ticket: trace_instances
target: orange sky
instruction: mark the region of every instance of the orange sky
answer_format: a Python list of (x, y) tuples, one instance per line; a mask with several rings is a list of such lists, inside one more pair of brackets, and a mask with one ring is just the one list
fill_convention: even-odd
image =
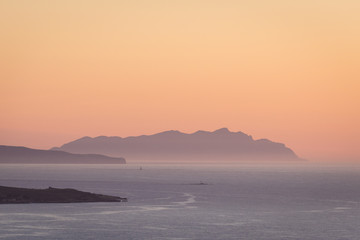
[(200, 129), (209, 130), (226, 127), (233, 131), (242, 131), (256, 138), (266, 138), (284, 143), (302, 157), (312, 159), (360, 159), (360, 0), (322, 0), (294, 1), (282, 0), (226, 1), (197, 0), (151, 1), (83, 1), (69, 0), (49, 1), (1, 0), (0, 5), (0, 89), (1, 98), (0, 144), (45, 148), (56, 146), (83, 136), (113, 135), (125, 137), (131, 135), (149, 134), (172, 129), (190, 133)]

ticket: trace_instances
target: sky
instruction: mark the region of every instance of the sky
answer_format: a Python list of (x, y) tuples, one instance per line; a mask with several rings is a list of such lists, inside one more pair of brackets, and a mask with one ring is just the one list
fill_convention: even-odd
[(360, 160), (360, 0), (307, 0), (299, 1), (277, 0), (254, 0), (250, 1), (232, 0), (164, 0), (102, 1), (56, 0), (52, 1), (0, 0), (0, 144), (22, 146), (45, 149), (60, 145), (84, 136), (132, 136), (155, 133), (167, 130), (178, 130), (189, 133), (199, 130), (211, 131), (224, 127), (251, 135), (256, 139), (265, 138), (284, 143), (302, 157), (311, 160)]

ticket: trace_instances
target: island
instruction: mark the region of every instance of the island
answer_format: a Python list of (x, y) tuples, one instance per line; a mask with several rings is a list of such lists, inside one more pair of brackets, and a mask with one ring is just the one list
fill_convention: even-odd
[(63, 189), (50, 187), (46, 189), (38, 189), (20, 188), (14, 187), (0, 186), (0, 204), (40, 203), (71, 203), (94, 202), (127, 202), (127, 198), (123, 198), (115, 196), (111, 196), (80, 191), (75, 189), (69, 189), (71, 188)]
[(273, 160), (277, 161), (298, 160), (302, 160), (289, 148), (285, 144), (276, 142), (266, 139), (253, 139), (253, 137), (242, 132), (233, 132), (226, 128), (222, 128), (212, 132), (200, 130), (193, 133), (184, 133), (179, 131), (173, 130), (158, 133), (151, 135), (132, 136), (123, 138), (114, 136), (110, 137), (104, 136), (94, 137), (84, 137), (68, 143), (64, 144), (60, 147), (51, 148), (54, 150), (64, 151), (75, 154), (102, 154), (114, 157), (124, 157), (132, 161), (147, 162), (155, 161), (170, 162), (180, 161), (181, 162), (212, 162), (217, 163), (229, 161), (230, 162), (259, 160), (264, 161)]

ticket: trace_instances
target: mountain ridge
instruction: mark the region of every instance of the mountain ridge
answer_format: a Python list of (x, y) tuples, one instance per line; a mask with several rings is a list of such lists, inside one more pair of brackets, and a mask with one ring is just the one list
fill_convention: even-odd
[(266, 139), (260, 139), (254, 140), (253, 137), (242, 132), (232, 132), (227, 128), (221, 128), (212, 132), (201, 130), (191, 133), (185, 133), (175, 130), (164, 131), (150, 135), (131, 136), (123, 138), (114, 136), (110, 137), (103, 136), (93, 137), (83, 137), (64, 144), (58, 148), (51, 148), (54, 150), (61, 150), (73, 153), (91, 153), (104, 154), (110, 156), (123, 156), (128, 159), (167, 159), (170, 161), (175, 158), (184, 160), (195, 158), (199, 160), (215, 158), (220, 159), (248, 160), (255, 159), (295, 159), (299, 160), (298, 156), (289, 148), (285, 144), (276, 142)]
[(45, 150), (35, 149), (19, 146), (14, 146), (0, 145), (0, 163), (26, 163), (59, 164), (122, 164), (126, 163), (125, 159), (121, 157), (111, 157), (99, 154), (80, 154), (70, 153), (65, 151), (53, 150)]

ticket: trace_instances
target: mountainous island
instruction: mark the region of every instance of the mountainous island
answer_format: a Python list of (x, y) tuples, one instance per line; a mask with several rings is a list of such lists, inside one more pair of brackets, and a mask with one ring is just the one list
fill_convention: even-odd
[(189, 160), (194, 161), (201, 161), (205, 160), (218, 162), (230, 160), (299, 160), (296, 154), (282, 143), (278, 143), (265, 139), (254, 140), (251, 136), (241, 132), (231, 132), (226, 128), (222, 128), (212, 132), (206, 131), (199, 131), (189, 134), (176, 131), (167, 131), (151, 135), (145, 135), (133, 137), (111, 137), (101, 136), (93, 138), (89, 137), (84, 137), (74, 141), (65, 144), (58, 148), (54, 148), (51, 150), (60, 150), (78, 154), (83, 153), (90, 153), (103, 154), (114, 157), (121, 156), (133, 160), (148, 160), (169, 161), (178, 160), (185, 161)]
[(69, 203), (92, 202), (127, 202), (127, 198), (97, 194), (75, 190), (76, 189), (64, 189), (54, 188), (50, 187), (46, 189), (34, 189), (20, 188), (0, 186), (0, 204), (23, 203)]
[(126, 162), (124, 158), (120, 157), (110, 157), (98, 154), (78, 154), (70, 153), (62, 151), (44, 150), (40, 150), (23, 147), (8, 146), (0, 145), (0, 163), (24, 163), (31, 164), (35, 163), (40, 164), (125, 164)]

